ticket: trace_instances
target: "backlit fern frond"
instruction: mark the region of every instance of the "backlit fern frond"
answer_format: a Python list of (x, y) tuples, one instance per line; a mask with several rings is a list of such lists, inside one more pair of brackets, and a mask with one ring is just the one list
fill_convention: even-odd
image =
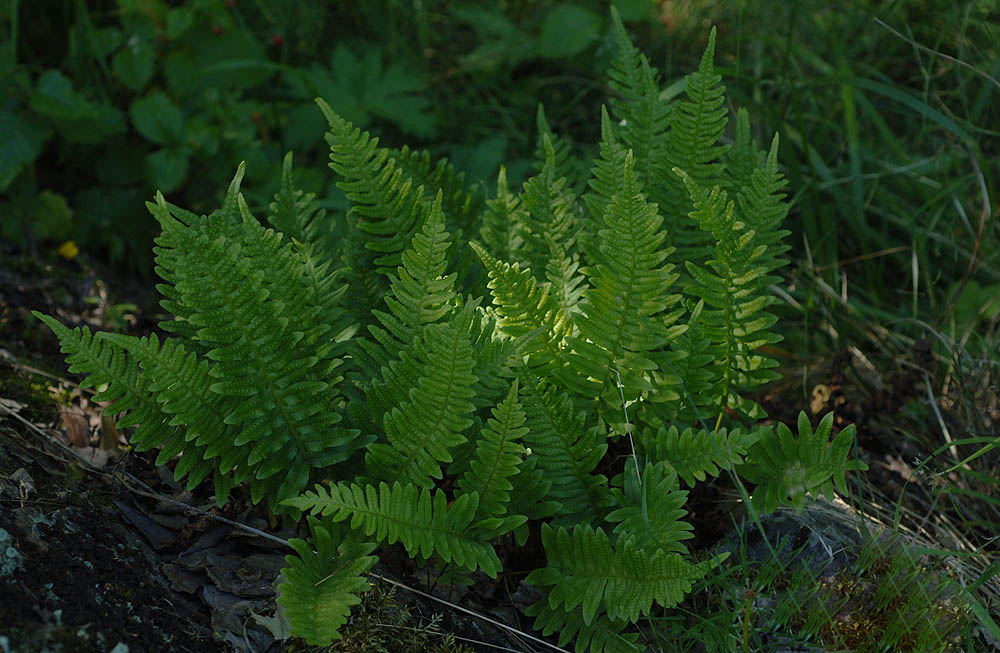
[(708, 475), (717, 476), (721, 470), (730, 470), (735, 465), (742, 464), (750, 447), (760, 435), (756, 430), (746, 434), (738, 428), (730, 431), (723, 427), (717, 431), (696, 430), (688, 428), (681, 431), (673, 425), (668, 428), (661, 427), (655, 432), (648, 428), (640, 440), (640, 447), (650, 464), (664, 462), (691, 487), (697, 481), (704, 481)]
[(389, 544), (400, 541), (412, 556), (427, 559), (435, 555), (464, 569), (480, 568), (493, 579), (500, 570), (501, 564), (492, 546), (470, 534), (478, 505), (478, 493), (463, 494), (449, 505), (446, 495), (441, 489), (434, 492), (411, 483), (403, 484), (397, 481), (391, 487), (383, 481), (380, 486), (338, 483), (327, 488), (320, 485), (284, 503), (306, 512), (331, 518), (335, 523), (351, 518), (350, 527)]
[(567, 319), (568, 315), (550, 291), (550, 286), (540, 285), (529, 269), (522, 269), (518, 263), (511, 264), (497, 260), (484, 248), (473, 241), (472, 245), (489, 274), (489, 286), (500, 317), (499, 327), (504, 333), (514, 338), (524, 338), (523, 353), (529, 357), (529, 365), (540, 377), (565, 364), (562, 342), (573, 326)]
[(734, 202), (728, 201), (726, 192), (717, 186), (707, 191), (683, 171), (675, 169), (689, 189), (694, 206), (691, 216), (715, 241), (713, 257), (702, 265), (686, 260), (688, 271), (693, 280), (688, 291), (704, 300), (707, 307), (702, 317), (702, 327), (712, 340), (712, 351), (717, 369), (715, 386), (712, 391), (719, 417), (724, 409), (733, 409), (752, 419), (764, 414), (758, 405), (740, 394), (779, 377), (772, 369), (778, 364), (760, 351), (761, 347), (781, 340), (781, 336), (770, 329), (778, 319), (765, 310), (777, 299), (768, 292), (768, 246), (757, 243), (757, 231), (737, 217)]
[(685, 217), (690, 210), (691, 202), (683, 184), (670, 172), (675, 168), (683, 170), (693, 179), (701, 183), (718, 183), (723, 167), (721, 159), (727, 148), (719, 143), (726, 127), (725, 90), (721, 77), (715, 70), (713, 64), (717, 31), (712, 27), (708, 43), (697, 70), (686, 78), (685, 99), (674, 103), (669, 132), (666, 136), (665, 151), (656, 175), (657, 183), (649, 189), (650, 196), (663, 207), (671, 244), (679, 248), (685, 260), (702, 260), (698, 249), (705, 240), (696, 230), (688, 228)]
[(279, 585), (277, 602), (297, 635), (312, 645), (327, 646), (332, 640), (340, 638), (339, 628), (347, 621), (352, 606), (362, 602), (358, 595), (368, 589), (368, 583), (363, 574), (371, 568), (379, 558), (370, 555), (375, 548), (375, 544), (363, 541), (356, 534), (347, 532), (333, 523), (324, 524), (319, 519), (308, 517), (314, 548), (305, 540), (294, 538), (289, 540), (289, 544), (298, 554), (285, 556), (288, 566), (281, 571), (286, 580)]
[(848, 460), (856, 429), (851, 425), (841, 430), (833, 441), (829, 440), (833, 423), (833, 412), (828, 413), (814, 431), (804, 411), (798, 417), (798, 438), (782, 423), (778, 424), (777, 433), (765, 432), (751, 449), (747, 464), (738, 467), (740, 475), (758, 485), (751, 496), (754, 506), (763, 513), (774, 511), (780, 503), (790, 503), (798, 512), (804, 507), (807, 494), (817, 495), (821, 493), (832, 501), (834, 486), (842, 493), (847, 493), (845, 472), (849, 470), (867, 471), (868, 467), (863, 461)]
[(684, 310), (675, 308), (681, 296), (668, 294), (670, 287), (677, 278), (672, 265), (663, 263), (672, 250), (663, 246), (665, 234), (660, 227), (662, 222), (655, 205), (647, 204), (641, 192), (633, 170), (633, 159), (630, 152), (625, 159), (621, 187), (606, 208), (604, 218), (606, 227), (597, 234), (601, 260), (588, 271), (592, 287), (585, 292), (586, 299), (574, 319), (580, 335), (569, 340), (572, 351), (569, 360), (579, 375), (575, 378), (567, 377), (568, 386), (585, 396), (603, 396), (612, 388), (615, 394), (607, 399), (614, 405), (621, 406), (617, 388), (609, 383), (613, 372), (617, 369), (629, 400), (641, 392), (673, 392), (664, 385), (654, 389), (649, 380), (649, 372), (658, 368), (653, 353), (685, 330), (683, 326), (672, 326)]
[(657, 70), (650, 65), (647, 58), (636, 49), (626, 32), (617, 10), (612, 7), (612, 15), (617, 53), (608, 72), (612, 90), (619, 96), (611, 98), (611, 106), (616, 118), (624, 123), (622, 134), (626, 149), (631, 149), (634, 153), (636, 174), (643, 188), (650, 189), (656, 182), (657, 164), (664, 156), (663, 149), (672, 111), (671, 105), (661, 99)]
[(549, 605), (548, 598), (544, 598), (525, 608), (525, 615), (535, 618), (534, 629), (546, 636), (558, 633), (557, 646), (564, 647), (575, 639), (575, 653), (640, 653), (645, 649), (637, 643), (639, 636), (637, 632), (623, 633), (628, 624), (623, 621), (613, 621), (604, 614), (597, 615), (589, 623), (585, 622), (579, 611), (567, 611), (557, 606), (553, 607)]

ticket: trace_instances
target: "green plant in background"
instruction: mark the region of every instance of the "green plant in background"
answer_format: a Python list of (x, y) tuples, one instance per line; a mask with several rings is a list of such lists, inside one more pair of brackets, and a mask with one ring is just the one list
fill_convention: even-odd
[[(445, 165), (432, 166), (425, 155), (387, 150), (319, 100), (330, 127), (331, 164), (350, 203), (347, 244), (332, 245), (322, 212), (311, 197), (295, 189), (289, 158), (267, 221), (282, 231), (264, 228), (240, 192), (241, 166), (221, 208), (206, 218), (168, 203), (161, 194), (148, 207), (162, 228), (155, 251), (163, 307), (174, 316), (160, 326), (173, 336), (163, 340), (68, 329), (52, 318), (35, 313), (58, 334), (72, 371), (85, 373), (114, 413), (130, 410), (121, 425), (138, 425), (132, 440), (140, 450), (162, 445), (159, 463), (181, 454), (174, 474), (193, 487), (211, 474), (220, 505), (238, 483), (277, 514), (308, 514), (315, 549), (296, 539), (280, 598), (294, 632), (322, 645), (337, 637), (381, 545), (399, 542), (420, 563), (441, 566), (457, 581), (477, 569), (494, 578), (504, 567), (493, 543), (508, 533), (522, 546), (529, 540), (528, 521), (543, 520), (540, 543), (548, 562), (527, 577), (546, 597), (528, 608), (537, 628), (583, 650), (630, 650), (640, 637), (631, 624), (682, 601), (696, 583), (726, 558), (691, 554), (682, 478), (690, 485), (728, 469), (761, 481), (752, 498), (768, 509), (844, 482), (844, 471), (866, 466), (846, 459), (850, 428), (829, 444), (830, 419), (814, 432), (803, 415), (797, 436), (753, 424), (763, 412), (745, 394), (776, 376), (760, 345), (778, 341), (768, 285), (782, 260), (783, 182), (777, 168), (777, 139), (766, 153), (750, 138), (747, 114), (739, 112), (733, 146), (719, 145), (726, 121), (721, 80), (713, 68), (715, 33), (681, 100), (664, 100), (656, 71), (632, 44), (613, 10), (617, 50), (611, 72), (619, 97), (602, 118), (602, 138), (583, 197), (572, 192), (579, 185), (560, 176), (563, 146), (541, 119), (539, 172), (515, 198), (500, 177), (499, 194), (477, 215), (469, 215), (470, 197)], [(461, 233), (480, 232), (483, 242), (462, 248)], [(493, 307), (474, 293), (488, 285)], [(712, 421), (695, 435), (688, 427)]]
[[(277, 187), (279, 154), (295, 148), (301, 163), (318, 163), (323, 155), (323, 118), (311, 99), (326, 96), (345, 119), (362, 128), (374, 122), (396, 139), (435, 147), (435, 156), (450, 155), (478, 181), (493, 176), (507, 148), (517, 159), (508, 166), (518, 181), (527, 168), (531, 145), (527, 111), (554, 88), (567, 88), (539, 78), (527, 85), (513, 77), (518, 62), (569, 63), (595, 90), (604, 55), (598, 46), (609, 25), (600, 2), (483, 8), (480, 3), (422, 3), (415, 8), (395, 0), (327, 6), (299, 0), (263, 4), (231, 0), (206, 0), (174, 6), (161, 0), (75, 1), (59, 12), (38, 12), (32, 5), (15, 0), (0, 7), (0, 80), (7, 92), (0, 108), (0, 126), (9, 137), (0, 147), (0, 208), (7, 217), (0, 228), (0, 238), (32, 244), (73, 240), (84, 249), (144, 273), (149, 269), (148, 246), (157, 224), (146, 217), (140, 204), (155, 189), (179, 194), (185, 204), (203, 212), (226, 182), (234, 160), (243, 160), (270, 181), (247, 198), (252, 207), (263, 209)], [(318, 166), (299, 166), (299, 183), (318, 194), (326, 207), (343, 207), (343, 196), (314, 171)], [(649, 21), (650, 7), (645, 2), (617, 0), (629, 20)], [(512, 103), (500, 130), (496, 128), (494, 93), (503, 93)], [(468, 23), (474, 23), (477, 42), (456, 45), (458, 33), (471, 34)]]

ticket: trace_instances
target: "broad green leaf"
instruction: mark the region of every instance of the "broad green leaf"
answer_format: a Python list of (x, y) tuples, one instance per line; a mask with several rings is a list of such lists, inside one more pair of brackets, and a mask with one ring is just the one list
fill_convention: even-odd
[(0, 191), (5, 191), (25, 166), (31, 163), (40, 153), (48, 134), (44, 127), (30, 116), (18, 113), (10, 109), (0, 110), (0, 132), (6, 135), (0, 142)]
[(184, 120), (181, 110), (161, 91), (155, 91), (142, 98), (135, 100), (130, 107), (130, 113), (133, 124), (139, 133), (148, 140), (163, 145), (171, 145), (178, 144), (183, 136)]
[(180, 148), (164, 148), (148, 155), (145, 159), (145, 169), (149, 183), (162, 192), (169, 192), (177, 188), (183, 181), (188, 169), (188, 157), (186, 151)]
[(112, 59), (112, 68), (119, 80), (127, 87), (135, 91), (141, 90), (151, 78), (154, 71), (155, 53), (147, 41), (133, 34)]
[(557, 6), (549, 12), (544, 22), (539, 38), (538, 51), (539, 55), (550, 58), (567, 57), (577, 54), (587, 48), (599, 35), (602, 24), (602, 18), (591, 10), (570, 4), (563, 4)]

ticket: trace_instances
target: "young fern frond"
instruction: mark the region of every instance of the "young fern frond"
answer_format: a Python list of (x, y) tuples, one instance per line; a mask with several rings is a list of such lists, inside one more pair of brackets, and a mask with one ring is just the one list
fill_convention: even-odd
[(312, 645), (327, 646), (330, 641), (341, 638), (339, 630), (347, 620), (352, 606), (361, 603), (358, 595), (369, 588), (364, 575), (379, 559), (371, 554), (377, 548), (375, 544), (363, 541), (356, 535), (332, 523), (324, 523), (312, 516), (308, 520), (315, 550), (305, 540), (294, 538), (288, 541), (297, 554), (284, 557), (288, 565), (282, 572), (286, 581), (277, 586), (278, 595), (277, 602), (295, 633)]
[(864, 471), (869, 468), (863, 461), (848, 460), (855, 433), (854, 424), (842, 429), (833, 441), (829, 440), (833, 423), (833, 413), (828, 413), (814, 430), (803, 410), (798, 417), (798, 438), (783, 424), (779, 422), (776, 433), (764, 433), (751, 449), (747, 463), (738, 468), (740, 475), (750, 481), (758, 484), (751, 497), (755, 507), (763, 513), (773, 512), (781, 503), (789, 503), (799, 512), (804, 506), (807, 494), (816, 495), (822, 494), (832, 501), (834, 486), (842, 493), (847, 493), (845, 471)]
[(480, 568), (493, 579), (502, 566), (492, 546), (471, 534), (478, 505), (478, 493), (463, 494), (449, 505), (446, 495), (441, 489), (434, 492), (411, 483), (403, 484), (397, 480), (391, 487), (383, 481), (379, 486), (339, 483), (326, 488), (320, 485), (296, 498), (288, 499), (285, 503), (305, 512), (328, 517), (337, 523), (351, 518), (350, 527), (391, 545), (399, 540), (412, 556), (427, 559), (435, 555), (464, 569)]
[(548, 158), (545, 142), (547, 139), (553, 148), (554, 175), (555, 179), (565, 179), (569, 191), (574, 194), (578, 193), (582, 181), (579, 177), (580, 168), (578, 160), (572, 156), (571, 145), (566, 139), (555, 134), (552, 130), (547, 120), (543, 105), (539, 103), (536, 113), (536, 121), (537, 137), (533, 163), (535, 170), (541, 172)]

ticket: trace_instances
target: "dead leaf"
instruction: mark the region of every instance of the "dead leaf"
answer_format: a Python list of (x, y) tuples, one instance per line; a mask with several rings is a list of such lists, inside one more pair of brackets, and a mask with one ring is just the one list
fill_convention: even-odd
[(60, 405), (59, 411), (66, 434), (71, 445), (78, 448), (88, 446), (90, 437), (90, 428), (87, 420), (80, 409), (68, 406)]

